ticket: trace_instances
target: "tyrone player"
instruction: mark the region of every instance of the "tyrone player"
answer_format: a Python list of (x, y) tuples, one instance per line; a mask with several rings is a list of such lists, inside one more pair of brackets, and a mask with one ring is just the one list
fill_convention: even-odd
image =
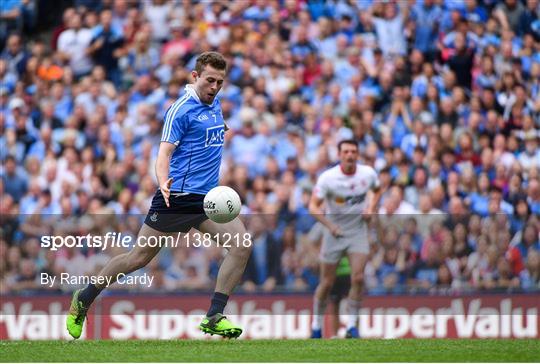
[[(347, 254), (351, 270), (351, 285), (347, 300), (347, 338), (355, 338), (359, 336), (357, 325), (358, 314), (363, 293), (363, 274), (369, 252), (368, 231), (363, 216), (373, 214), (381, 196), (378, 176), (372, 167), (359, 164), (357, 160), (359, 155), (358, 144), (353, 140), (342, 140), (338, 145), (339, 165), (328, 169), (319, 176), (310, 201), (309, 208), (310, 213), (321, 223), (326, 227), (324, 232), (320, 255), (320, 282), (315, 292), (313, 305), (312, 338), (321, 338), (323, 317), (326, 307), (329, 294), (336, 279), (336, 271), (337, 265), (343, 255)], [(321, 208), (325, 204), (324, 212)]]

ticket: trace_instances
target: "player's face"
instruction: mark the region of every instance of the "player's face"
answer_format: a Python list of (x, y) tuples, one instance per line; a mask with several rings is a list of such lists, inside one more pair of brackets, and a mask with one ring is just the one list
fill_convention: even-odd
[(195, 80), (195, 84), (194, 86), (199, 97), (202, 102), (207, 104), (211, 104), (219, 91), (222, 88), (225, 76), (225, 70), (220, 70), (216, 69), (209, 65), (206, 65), (200, 75), (195, 71), (191, 72)]
[(349, 144), (342, 144), (339, 153), (340, 162), (345, 166), (350, 166), (355, 165), (358, 158), (358, 149), (355, 145)]

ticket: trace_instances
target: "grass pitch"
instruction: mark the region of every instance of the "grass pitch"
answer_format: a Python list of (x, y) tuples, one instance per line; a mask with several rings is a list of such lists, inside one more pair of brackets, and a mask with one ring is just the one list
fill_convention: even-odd
[(0, 361), (5, 362), (210, 362), (382, 362), (531, 362), (540, 361), (540, 340), (496, 340), (406, 339), (382, 340), (368, 339), (366, 340), (255, 340), (251, 341), (233, 340), (162, 340), (100, 341), (0, 341)]

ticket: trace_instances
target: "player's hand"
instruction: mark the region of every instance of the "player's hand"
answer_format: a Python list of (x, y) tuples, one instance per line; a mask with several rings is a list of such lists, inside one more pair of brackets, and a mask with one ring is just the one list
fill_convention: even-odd
[(170, 207), (169, 201), (170, 193), (170, 188), (174, 179), (170, 178), (166, 180), (160, 187), (161, 192), (164, 199), (167, 207)]
[(375, 211), (371, 210), (373, 209), (368, 209), (362, 213), (362, 217), (365, 222), (368, 223), (372, 221), (373, 214), (375, 214)]
[(95, 49), (98, 50), (103, 47), (104, 43), (104, 39), (105, 38), (101, 37), (95, 42)]
[(335, 238), (338, 238), (343, 237), (343, 233), (338, 225), (333, 225), (330, 229), (330, 231)]

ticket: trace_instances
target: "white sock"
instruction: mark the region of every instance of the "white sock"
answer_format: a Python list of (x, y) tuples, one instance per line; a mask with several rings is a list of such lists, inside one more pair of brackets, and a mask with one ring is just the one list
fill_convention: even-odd
[(357, 327), (357, 324), (359, 312), (361, 305), (361, 301), (353, 300), (349, 299), (347, 299), (347, 330), (352, 328)]
[(314, 330), (318, 330), (322, 329), (322, 326), (325, 312), (327, 304), (327, 300), (322, 301), (314, 297), (313, 306), (312, 328)]

